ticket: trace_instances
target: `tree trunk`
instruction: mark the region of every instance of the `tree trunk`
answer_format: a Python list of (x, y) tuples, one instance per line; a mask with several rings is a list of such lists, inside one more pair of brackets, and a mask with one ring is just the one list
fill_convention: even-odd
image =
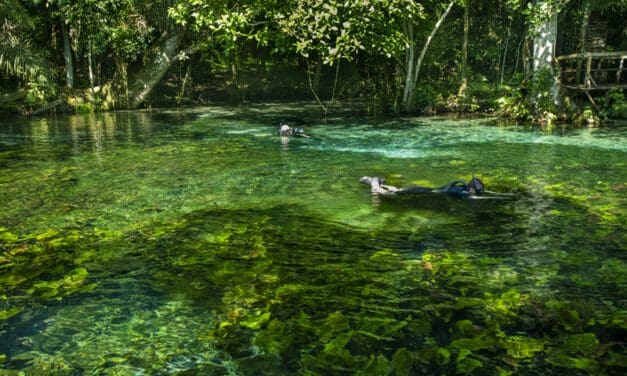
[(339, 77), (340, 67), (340, 59), (338, 59), (336, 63), (336, 68), (334, 82), (332, 90), (332, 94), (331, 97), (330, 102), (334, 102), (335, 98), (336, 91)]
[(34, 116), (54, 109), (66, 101), (65, 99), (58, 99), (54, 101), (46, 104), (36, 110), (35, 110), (31, 112), (27, 114), (33, 116)]
[(176, 101), (177, 105), (181, 105), (180, 104), (184, 98), (187, 84), (190, 79), (192, 61), (190, 60), (187, 65), (187, 67), (185, 75), (182, 81), (181, 87), (179, 93), (176, 98)]
[(60, 22), (61, 31), (62, 35), (64, 56), (65, 61), (66, 73), (66, 85), (69, 89), (74, 87), (74, 72), (72, 52), (68, 33), (67, 28), (65, 23), (62, 19)]
[[(512, 74), (510, 80), (514, 78), (518, 69), (518, 65), (520, 58), (522, 48), (523, 44), (524, 43), (526, 38), (527, 32), (526, 28), (522, 31), (522, 35), (519, 43), (516, 50), (516, 56)], [(523, 64), (523, 72), (524, 70), (524, 62)]]
[(553, 13), (548, 20), (545, 21), (536, 26), (535, 35), (533, 43), (533, 72), (535, 73), (544, 69), (552, 69), (552, 62), (554, 57), (557, 34), (557, 13)]
[(5, 94), (1, 94), (0, 97), (0, 104), (3, 103), (8, 103), (16, 101), (26, 96), (27, 92), (25, 89), (21, 88), (11, 93)]
[[(584, 54), (587, 50), (586, 45), (586, 40), (589, 21), (591, 11), (590, 4), (590, 0), (585, 0), (583, 5), (583, 9), (582, 22), (580, 30), (579, 52)], [(582, 65), (582, 60), (578, 58), (577, 65), (576, 77), (576, 82), (582, 82)]]
[(89, 40), (88, 43), (88, 72), (90, 84), (91, 89), (92, 87), (92, 92), (95, 85), (92, 60), (92, 49), (91, 40)]
[(307, 66), (307, 75), (308, 79), (309, 87), (317, 102), (322, 109), (324, 113), (325, 119), (328, 113), (328, 109), (320, 99), (314, 86), (311, 73), (311, 64), (309, 60), (308, 59), (306, 60)]
[(468, 52), (468, 46), (469, 24), (469, 5), (467, 1), (464, 8), (464, 30), (462, 50), (461, 73), (461, 83), (458, 92), (458, 96), (462, 97), (465, 96), (467, 85), (466, 69)]
[(531, 58), (531, 54), (530, 41), (531, 36), (529, 34), (531, 29), (527, 29), (527, 36), (524, 37), (523, 40), (522, 58), (523, 66), (524, 82), (528, 83), (531, 79), (532, 75), (532, 70), (530, 62)]
[[(554, 104), (559, 106), (558, 81), (553, 65), (557, 35), (557, 10), (553, 9), (549, 6), (551, 13), (549, 17), (536, 25), (535, 30), (533, 44), (533, 70), (534, 90), (531, 100), (536, 115), (540, 115), (541, 110), (538, 106), (543, 99), (542, 94), (543, 85), (547, 85), (550, 83), (542, 82), (542, 78), (546, 78), (545, 74), (549, 74), (553, 77), (550, 86), (550, 93)], [(541, 7), (546, 0), (537, 0), (536, 7)]]
[(313, 86), (315, 91), (318, 92), (320, 87), (320, 83), (322, 72), (322, 61), (320, 61), (316, 63), (316, 68), (313, 80)]
[(128, 95), (126, 107), (131, 108), (137, 108), (145, 101), (153, 89), (160, 81), (168, 69), (175, 60), (184, 36), (184, 30), (179, 29), (164, 32), (158, 43), (149, 54), (145, 64), (137, 71), (133, 74), (129, 74)]
[(511, 27), (511, 22), (510, 25), (508, 29), (506, 40), (501, 67), (500, 77), (499, 82), (499, 86), (502, 86), (503, 84), (505, 71), (507, 56), (509, 44)]
[[(412, 92), (416, 86), (422, 63), (426, 54), (426, 52), (433, 38), (445, 19), (449, 13), (452, 7), (457, 0), (452, 0), (447, 7), (443, 14), (441, 15), (427, 39), (413, 70), (413, 74), (411, 78), (411, 85), (410, 87)], [(404, 104), (406, 112), (410, 112), (413, 108), (413, 97), (410, 92), (406, 99)]]
[(413, 93), (414, 89), (412, 82), (413, 73), (415, 56), (416, 48), (414, 34), (413, 23), (410, 21), (408, 21), (405, 26), (405, 30), (404, 31), (408, 38), (410, 42), (410, 44), (406, 50), (405, 63), (405, 84), (402, 101), (404, 107), (408, 112), (408, 106), (410, 94)]

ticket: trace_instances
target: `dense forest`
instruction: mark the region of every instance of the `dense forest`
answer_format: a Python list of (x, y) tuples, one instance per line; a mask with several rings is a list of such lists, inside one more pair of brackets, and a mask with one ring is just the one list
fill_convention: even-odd
[[(559, 118), (601, 119), (625, 117), (623, 58), (594, 61), (617, 88), (593, 91), (569, 90), (563, 87), (562, 68), (556, 57), (578, 53), (627, 51), (626, 0), (249, 0), (242, 1), (220, 0), (2, 0), (0, 7), (0, 110), (32, 115), (48, 111), (86, 111), (228, 102), (283, 100), (315, 100), (325, 113), (336, 103), (351, 103), (372, 111), (396, 113), (428, 113), (448, 111), (495, 112), (517, 118), (534, 118), (549, 121)], [(579, 78), (585, 60), (572, 60)]]

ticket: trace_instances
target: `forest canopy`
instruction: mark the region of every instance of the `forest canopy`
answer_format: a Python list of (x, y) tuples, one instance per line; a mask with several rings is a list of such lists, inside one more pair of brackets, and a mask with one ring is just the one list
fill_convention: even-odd
[[(624, 76), (620, 70), (611, 72), (610, 80), (617, 88), (585, 95), (562, 87), (562, 66), (555, 58), (576, 53), (618, 52), (627, 50), (626, 0), (366, 0), (352, 1), (328, 0), (156, 0), (4, 0), (0, 5), (0, 109), (31, 114), (61, 108), (79, 111), (199, 104), (215, 101), (228, 102), (307, 99), (317, 101), (325, 113), (335, 100), (362, 104), (376, 111), (411, 113), (443, 111), (497, 111), (515, 117), (551, 118), (566, 113), (580, 115), (590, 108), (599, 116), (620, 116), (624, 109)], [(607, 59), (598, 62), (611, 68), (618, 61)], [(582, 62), (577, 62), (577, 81), (582, 75)]]

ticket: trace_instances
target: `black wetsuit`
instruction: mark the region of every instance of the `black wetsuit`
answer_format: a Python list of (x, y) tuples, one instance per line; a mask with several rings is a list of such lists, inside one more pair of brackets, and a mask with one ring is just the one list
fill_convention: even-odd
[(473, 175), (472, 179), (466, 183), (461, 180), (456, 180), (437, 188), (432, 188), (416, 186), (415, 185), (400, 189), (390, 186), (384, 186), (385, 179), (374, 177), (365, 176), (360, 179), (361, 183), (370, 185), (373, 189), (373, 193), (387, 195), (429, 194), (434, 193), (443, 194), (462, 199), (472, 196), (482, 196), (485, 192), (483, 182)]
[(445, 185), (437, 188), (429, 188), (417, 186), (412, 186), (406, 187), (394, 193), (399, 194), (407, 194), (430, 193), (442, 193), (458, 198), (464, 198), (468, 197), (471, 193), (468, 186), (466, 182), (460, 180), (456, 180)]
[(297, 137), (308, 138), (309, 136), (305, 134), (305, 132), (303, 128), (299, 128), (295, 127), (294, 128), (288, 127), (286, 128), (281, 128), (280, 132), (278, 133), (282, 136), (290, 136)]

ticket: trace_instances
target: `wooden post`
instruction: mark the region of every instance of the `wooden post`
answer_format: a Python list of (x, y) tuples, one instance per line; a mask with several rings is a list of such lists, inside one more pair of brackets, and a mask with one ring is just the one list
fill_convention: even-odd
[(586, 66), (586, 71), (585, 76), (584, 85), (588, 90), (591, 86), (591, 71), (592, 59), (592, 55), (589, 55), (587, 59)]

